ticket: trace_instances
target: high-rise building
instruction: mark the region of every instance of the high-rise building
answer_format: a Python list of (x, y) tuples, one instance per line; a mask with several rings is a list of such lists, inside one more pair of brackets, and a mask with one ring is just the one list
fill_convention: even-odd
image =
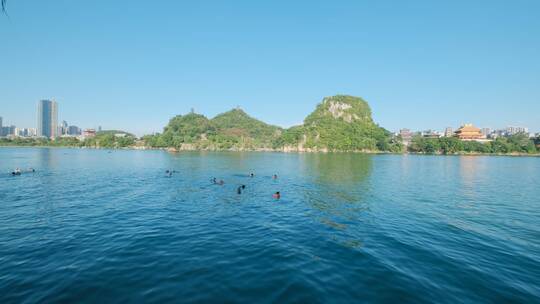
[(58, 107), (57, 102), (49, 100), (40, 100), (38, 104), (38, 136), (46, 137), (50, 138), (54, 138), (58, 136)]
[(37, 136), (37, 129), (35, 128), (28, 128), (28, 135), (29, 137), (33, 137)]
[(515, 135), (521, 133), (527, 134), (527, 136), (529, 132), (527, 127), (513, 126), (509, 126), (508, 128), (507, 126), (506, 132), (508, 136)]
[(73, 136), (77, 136), (82, 134), (80, 133), (82, 133), (80, 128), (76, 126), (69, 126), (68, 129), (67, 134)]
[(2, 136), (8, 136), (15, 135), (16, 127), (17, 126), (12, 125), (10, 126), (3, 126), (2, 129)]
[(64, 135), (68, 134), (68, 123), (64, 120), (63, 120), (59, 128), (59, 135)]
[(34, 128), (15, 128), (14, 134), (12, 135), (19, 137), (32, 137), (36, 136), (36, 129)]

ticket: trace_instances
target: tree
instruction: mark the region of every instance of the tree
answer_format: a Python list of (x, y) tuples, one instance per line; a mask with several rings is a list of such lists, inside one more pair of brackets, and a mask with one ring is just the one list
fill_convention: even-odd
[(510, 148), (512, 152), (530, 153), (534, 153), (536, 152), (536, 148), (533, 141), (531, 140), (527, 134), (523, 133), (519, 133), (508, 137), (508, 143), (510, 144), (511, 148)]
[(409, 151), (414, 152), (425, 152), (425, 141), (423, 137), (419, 135), (415, 135), (411, 140), (411, 142), (409, 146)]
[(454, 137), (443, 137), (439, 139), (439, 142), (442, 154), (453, 154), (458, 152), (463, 151), (463, 144), (458, 138)]
[(510, 152), (510, 147), (506, 138), (498, 137), (500, 138), (497, 138), (493, 141), (491, 143), (491, 153), (506, 153)]

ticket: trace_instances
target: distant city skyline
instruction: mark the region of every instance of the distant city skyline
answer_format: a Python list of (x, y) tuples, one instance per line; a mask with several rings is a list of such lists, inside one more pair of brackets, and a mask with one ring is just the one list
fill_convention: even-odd
[(226, 2), (190, 3), (163, 0), (158, 3), (130, 2), (128, 11), (122, 1), (103, 2), (47, 1), (28, 0), (9, 2), (9, 17), (0, 16), (3, 61), (0, 73), (0, 115), (6, 124), (35, 128), (35, 103), (42, 98), (54, 98), (62, 104), (59, 117), (85, 128), (121, 129), (140, 135), (160, 132), (172, 116), (188, 113), (192, 107), (198, 113), (211, 117), (240, 105), (247, 113), (260, 120), (283, 127), (299, 124), (325, 96), (344, 94), (359, 96), (368, 101), (378, 124), (393, 132), (406, 128), (413, 130), (456, 128), (468, 122), (482, 128), (501, 129), (510, 126), (527, 126), (531, 132), (540, 132), (540, 57), (540, 19), (536, 17), (540, 7), (539, 1), (459, 1), (445, 2), (417, 1), (370, 2), (348, 1), (315, 3), (308, 1), (258, 3)]
[[(82, 129), (73, 125), (69, 125), (64, 118), (59, 125), (58, 110), (58, 102), (44, 99), (38, 102), (37, 128), (24, 126), (23, 129), (36, 129), (36, 136), (54, 137), (66, 134), (73, 135), (80, 134)], [(480, 126), (482, 133), (487, 136), (493, 132), (504, 132), (509, 135), (513, 135), (519, 133), (529, 133), (532, 135), (540, 134), (540, 132), (531, 131), (527, 126), (508, 125), (494, 128), (490, 127)], [(404, 127), (397, 130), (388, 130), (398, 134), (404, 131), (409, 132), (417, 132), (426, 133), (436, 132), (448, 137), (455, 132), (453, 130), (471, 123), (462, 123), (454, 126), (447, 126), (443, 128), (435, 128), (415, 129)], [(97, 130), (98, 132), (102, 131), (102, 125), (95, 127), (83, 128)], [(21, 127), (11, 123), (8, 125), (12, 128), (22, 129)], [(3, 117), (0, 115), (0, 131), (3, 125)], [(42, 128), (51, 130), (46, 134), (42, 133)], [(129, 129), (112, 128), (111, 130), (118, 130), (129, 131)], [(140, 136), (152, 133), (144, 133), (136, 135)], [(194, 108), (191, 108), (190, 113), (194, 113)]]

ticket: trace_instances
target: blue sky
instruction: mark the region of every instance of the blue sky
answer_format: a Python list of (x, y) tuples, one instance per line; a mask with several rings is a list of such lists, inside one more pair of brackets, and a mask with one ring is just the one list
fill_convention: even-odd
[(471, 122), (480, 127), (502, 128), (508, 125), (526, 125), (533, 131), (540, 131), (540, 1), (201, 1), (134, 1), (8, 0), (8, 17), (0, 15), (0, 116), (8, 123), (23, 127), (35, 127), (37, 102), (41, 98), (55, 98), (59, 102), (60, 118), (84, 128), (101, 126), (105, 129), (123, 129), (140, 134), (160, 131), (172, 116), (188, 112), (191, 108), (210, 117), (239, 105), (252, 116), (280, 126), (299, 124), (324, 96), (343, 94), (361, 96), (371, 104), (375, 121), (392, 132), (403, 127), (415, 129), (439, 129)]

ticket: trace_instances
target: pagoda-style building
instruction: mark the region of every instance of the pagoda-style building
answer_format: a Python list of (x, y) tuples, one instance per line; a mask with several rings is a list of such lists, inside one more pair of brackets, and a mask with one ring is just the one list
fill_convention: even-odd
[(476, 127), (475, 127), (471, 124), (465, 124), (456, 131), (455, 132), (455, 136), (462, 140), (476, 140), (483, 139), (485, 138), (480, 129)]

